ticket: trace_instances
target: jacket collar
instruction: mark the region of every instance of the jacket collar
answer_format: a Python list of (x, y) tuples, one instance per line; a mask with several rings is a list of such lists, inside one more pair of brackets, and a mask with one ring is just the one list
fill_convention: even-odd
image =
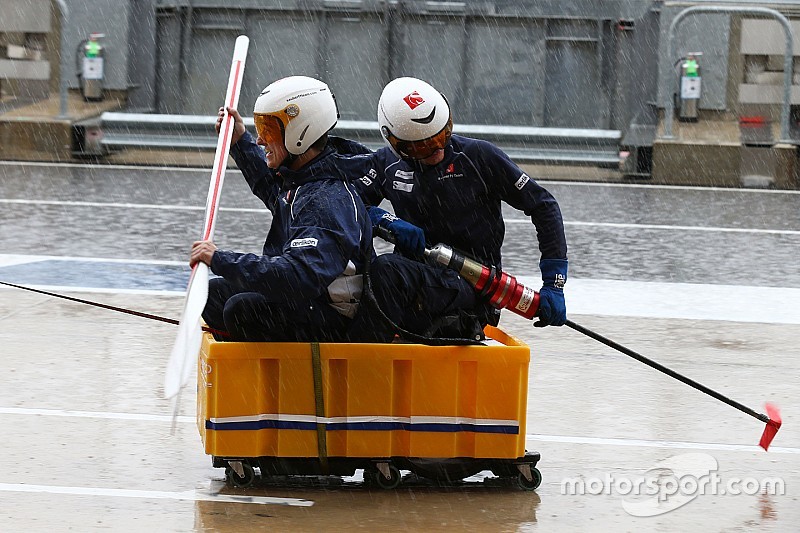
[(332, 157), (335, 152), (332, 147), (327, 146), (324, 150), (302, 168), (294, 170), (282, 165), (278, 169), (277, 173), (281, 178), (285, 189), (292, 189), (309, 182), (325, 179), (338, 178), (339, 175)]

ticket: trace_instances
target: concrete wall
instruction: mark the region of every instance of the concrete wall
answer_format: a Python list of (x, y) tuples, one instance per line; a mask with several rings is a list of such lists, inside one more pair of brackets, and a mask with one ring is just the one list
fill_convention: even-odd
[[(383, 85), (396, 76), (409, 75), (425, 78), (443, 91), (451, 100), (459, 123), (554, 126), (623, 129), (645, 104), (653, 101), (651, 76), (635, 76), (654, 62), (657, 21), (652, 10), (661, 2), (645, 0), (509, 0), (454, 2), (357, 0), (65, 0), (71, 12), (66, 26), (69, 87), (78, 88), (74, 55), (79, 42), (92, 32), (106, 33), (106, 89), (128, 91), (131, 110), (167, 113), (207, 113), (218, 106), (219, 94), (223, 90), (234, 38), (243, 32), (252, 38), (240, 107), (249, 109), (262, 86), (284, 75), (303, 73), (325, 79), (339, 95), (343, 118), (374, 120), (374, 108)], [(638, 22), (633, 32), (620, 32), (616, 23), (623, 17)]]
[(623, 4), (628, 13), (643, 13), (651, 2), (577, 1), (566, 3), (554, 1), (436, 3), (421, 1), (387, 2), (375, 0), (351, 1), (253, 1), (249, 0), (173, 2), (158, 1), (155, 90), (156, 109), (163, 113), (206, 113), (218, 106), (220, 87), (224, 87), (230, 54), (236, 35), (244, 33), (252, 38), (240, 106), (243, 110), (251, 107), (261, 87), (284, 75), (302, 73), (326, 80), (338, 95), (343, 118), (374, 120), (374, 109), (383, 84), (398, 76), (409, 75), (427, 79), (450, 97), (457, 120), (463, 123), (619, 128), (623, 126), (614, 110), (620, 109), (616, 72), (620, 57), (617, 23)]

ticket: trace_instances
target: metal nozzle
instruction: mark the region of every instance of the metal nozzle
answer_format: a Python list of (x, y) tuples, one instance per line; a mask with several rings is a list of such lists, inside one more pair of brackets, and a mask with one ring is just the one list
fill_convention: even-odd
[(450, 267), (453, 256), (453, 250), (448, 246), (440, 243), (435, 245), (432, 249), (425, 248), (424, 255), (428, 263), (432, 265), (440, 265), (444, 267)]

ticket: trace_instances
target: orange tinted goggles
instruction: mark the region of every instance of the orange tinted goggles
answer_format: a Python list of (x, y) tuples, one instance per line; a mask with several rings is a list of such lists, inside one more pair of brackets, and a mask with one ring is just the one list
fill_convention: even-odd
[(283, 143), (283, 126), (280, 120), (275, 115), (255, 114), (254, 119), (256, 130), (259, 138), (268, 143)]
[(387, 132), (387, 139), (398, 153), (402, 156), (417, 160), (425, 159), (431, 156), (438, 150), (445, 148), (450, 139), (452, 131), (452, 122), (448, 121), (444, 128), (436, 134), (428, 138), (417, 141), (408, 141), (399, 139), (390, 132)]

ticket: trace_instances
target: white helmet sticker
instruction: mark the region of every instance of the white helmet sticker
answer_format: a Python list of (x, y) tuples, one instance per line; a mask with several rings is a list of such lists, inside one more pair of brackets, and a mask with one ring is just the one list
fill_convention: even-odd
[(302, 239), (295, 239), (291, 241), (290, 246), (292, 248), (312, 247), (316, 247), (318, 242), (317, 238), (304, 238)]

